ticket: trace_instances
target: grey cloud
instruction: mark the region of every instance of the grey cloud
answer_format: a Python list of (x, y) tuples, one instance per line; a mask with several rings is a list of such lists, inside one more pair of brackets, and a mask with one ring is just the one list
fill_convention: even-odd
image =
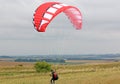
[[(83, 26), (82, 30), (75, 30), (75, 29), (68, 19), (63, 13), (57, 16), (49, 25), (45, 33), (41, 33), (36, 31), (33, 26), (32, 21), (33, 14), (35, 10), (38, 6), (44, 2), (51, 1), (52, 0), (47, 0), (32, 0), (34, 1), (26, 0), (0, 0), (0, 12), (1, 10), (0, 19), (0, 32), (1, 30), (0, 37), (0, 42), (1, 40), (0, 47), (0, 54), (13, 54), (13, 51), (15, 55), (22, 54), (68, 54), (93, 53), (116, 53), (120, 51), (119, 45), (120, 39), (120, 33), (119, 35), (120, 29), (120, 23), (119, 25), (120, 19), (120, 11), (119, 13), (120, 4), (119, 6), (120, 1), (116, 0), (101, 0), (100, 1), (92, 0), (93, 1), (85, 0), (56, 0), (60, 2), (78, 7), (81, 11), (83, 16)], [(12, 47), (12, 49), (9, 48)], [(52, 1), (57, 1), (53, 0)]]

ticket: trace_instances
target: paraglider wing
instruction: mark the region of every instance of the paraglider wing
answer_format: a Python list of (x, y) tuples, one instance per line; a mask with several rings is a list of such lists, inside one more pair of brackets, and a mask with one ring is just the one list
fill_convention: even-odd
[(48, 2), (46, 3), (45, 3), (39, 6), (36, 10), (33, 16), (33, 22), (35, 29), (39, 32), (45, 32), (46, 28), (50, 22), (51, 22), (53, 18), (59, 14), (59, 13), (64, 12), (68, 17), (71, 21), (75, 27), (77, 29), (81, 29), (82, 25), (82, 17), (81, 13), (78, 8), (77, 8), (73, 6), (71, 6), (57, 2)]

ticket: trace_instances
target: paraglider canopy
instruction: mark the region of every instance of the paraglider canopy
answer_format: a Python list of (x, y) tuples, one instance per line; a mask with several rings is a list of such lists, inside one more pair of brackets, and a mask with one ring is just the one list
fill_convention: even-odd
[(76, 29), (81, 29), (82, 25), (82, 17), (81, 13), (79, 9), (73, 6), (70, 6), (62, 3), (56, 2), (47, 2), (41, 5), (36, 9), (34, 14), (33, 17), (33, 22), (35, 29), (39, 32), (45, 32), (46, 28), (50, 22), (51, 22), (53, 18), (57, 16), (59, 13), (64, 12), (68, 17), (71, 21), (71, 22), (74, 26)]

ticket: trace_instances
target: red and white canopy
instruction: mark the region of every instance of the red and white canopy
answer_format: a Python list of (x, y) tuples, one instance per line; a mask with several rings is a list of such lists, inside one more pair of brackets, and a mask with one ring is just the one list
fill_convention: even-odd
[(71, 6), (57, 2), (48, 2), (46, 3), (45, 3), (39, 6), (36, 10), (33, 16), (33, 22), (34, 26), (38, 32), (45, 32), (47, 26), (52, 20), (52, 19), (60, 13), (63, 12), (66, 14), (71, 21), (75, 27), (77, 29), (81, 29), (82, 25), (82, 17), (81, 13), (78, 8), (77, 8), (73, 6)]

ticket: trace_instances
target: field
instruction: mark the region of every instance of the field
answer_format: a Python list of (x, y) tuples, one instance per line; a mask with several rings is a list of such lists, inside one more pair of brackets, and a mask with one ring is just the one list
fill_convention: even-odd
[[(104, 61), (100, 62), (93, 62), (85, 64), (58, 64), (52, 65), (53, 69), (56, 69), (58, 74), (59, 74), (59, 80), (56, 81), (56, 84), (120, 84), (120, 62), (111, 62), (113, 61), (107, 62), (103, 62)], [(34, 68), (34, 63), (15, 62), (8, 62), (2, 61), (4, 62), (0, 62), (0, 84), (50, 84), (50, 73), (36, 73), (35, 69)], [(67, 61), (69, 62), (73, 62), (77, 63), (74, 61)]]

